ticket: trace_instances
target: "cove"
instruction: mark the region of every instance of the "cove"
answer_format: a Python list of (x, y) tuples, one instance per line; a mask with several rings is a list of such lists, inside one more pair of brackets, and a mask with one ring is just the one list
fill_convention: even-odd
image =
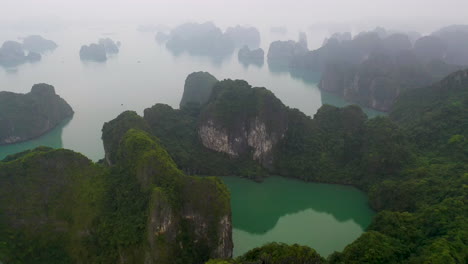
[(312, 247), (320, 254), (325, 257), (334, 252), (343, 250), (345, 246), (359, 237), (370, 223), (374, 213), (369, 206), (367, 197), (364, 193), (353, 187), (347, 186), (305, 182), (297, 180), (275, 176), (267, 178), (261, 183), (238, 177), (221, 177), (231, 193), (232, 216), (233, 228), (234, 256), (239, 256), (251, 249), (272, 241), (290, 244), (295, 243)]

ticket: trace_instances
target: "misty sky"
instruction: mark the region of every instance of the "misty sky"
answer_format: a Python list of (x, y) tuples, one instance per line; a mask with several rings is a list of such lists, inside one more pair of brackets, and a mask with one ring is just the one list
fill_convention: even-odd
[(209, 20), (222, 25), (236, 24), (269, 25), (302, 25), (307, 26), (319, 23), (370, 23), (373, 27), (377, 23), (385, 25), (393, 23), (397, 28), (410, 24), (416, 28), (430, 25), (463, 24), (468, 24), (468, 0), (319, 0), (191, 0), (56, 0), (0, 0), (0, 19), (16, 20), (25, 17), (34, 17), (55, 16), (66, 19), (94, 19), (98, 18), (109, 19), (133, 20), (143, 22), (176, 23), (190, 21), (204, 22)]

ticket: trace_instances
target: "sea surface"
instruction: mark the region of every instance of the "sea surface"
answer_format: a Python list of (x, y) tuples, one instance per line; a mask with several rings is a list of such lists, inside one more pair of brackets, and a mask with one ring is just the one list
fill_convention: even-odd
[(302, 181), (280, 177), (268, 177), (261, 183), (238, 177), (221, 177), (231, 193), (234, 251), (234, 256), (239, 256), (251, 249), (269, 242), (281, 242), (289, 244), (295, 243), (312, 247), (320, 254), (325, 257), (336, 251), (342, 251), (344, 247), (359, 237), (370, 223), (374, 213), (368, 205), (368, 199), (364, 193), (350, 186), (312, 183), (307, 183)]

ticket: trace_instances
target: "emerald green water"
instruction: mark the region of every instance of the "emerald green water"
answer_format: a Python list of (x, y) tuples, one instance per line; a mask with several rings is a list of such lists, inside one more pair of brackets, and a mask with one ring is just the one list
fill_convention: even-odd
[(234, 256), (238, 256), (251, 249), (273, 241), (291, 244), (295, 243), (312, 247), (323, 256), (327, 256), (335, 251), (341, 251), (347, 245), (359, 237), (370, 223), (374, 213), (370, 208), (365, 194), (353, 187), (337, 185), (311, 183), (280, 177), (271, 177), (260, 183), (237, 177), (221, 177), (231, 192), (231, 198), (233, 229)]

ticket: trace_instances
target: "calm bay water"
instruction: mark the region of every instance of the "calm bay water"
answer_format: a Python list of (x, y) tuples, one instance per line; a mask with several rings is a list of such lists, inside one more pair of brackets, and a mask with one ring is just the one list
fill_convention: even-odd
[[(6, 146), (0, 146), (0, 159), (9, 154), (42, 145), (67, 148), (80, 152), (94, 160), (103, 159), (104, 153), (101, 138), (101, 130), (103, 123), (111, 120), (125, 110), (133, 110), (142, 115), (144, 109), (158, 103), (165, 103), (177, 109), (183, 92), (183, 87), (186, 76), (195, 71), (208, 71), (219, 79), (244, 79), (254, 86), (261, 86), (269, 89), (288, 106), (297, 108), (312, 117), (323, 103), (342, 106), (347, 103), (335, 96), (323, 93), (317, 88), (318, 76), (304, 77), (270, 68), (266, 63), (262, 66), (245, 66), (238, 62), (236, 53), (223, 58), (214, 58), (194, 56), (187, 54), (174, 55), (162, 45), (157, 44), (154, 39), (154, 34), (137, 32), (134, 25), (124, 25), (114, 29), (93, 27), (73, 26), (64, 31), (41, 33), (44, 37), (55, 41), (60, 46), (54, 51), (44, 55), (42, 61), (34, 64), (26, 64), (13, 69), (0, 68), (0, 90), (22, 93), (29, 92), (33, 84), (44, 82), (54, 85), (57, 93), (65, 99), (73, 107), (75, 114), (72, 119), (45, 136), (28, 142)], [(101, 37), (109, 37), (122, 43), (119, 53), (104, 63), (83, 62), (78, 58), (81, 45), (96, 42)], [(7, 40), (14, 40), (37, 32), (0, 32), (0, 42)], [(267, 33), (261, 36), (266, 40), (261, 43), (266, 52), (271, 40), (293, 38), (295, 36), (273, 36)]]
[(327, 256), (335, 251), (340, 251), (359, 236), (369, 224), (374, 213), (367, 204), (367, 198), (364, 193), (352, 187), (346, 186), (311, 183), (279, 177), (271, 177), (260, 183), (237, 177), (221, 177), (231, 192), (231, 198), (233, 225), (234, 257), (240, 255), (255, 247), (257, 247), (269, 242), (281, 242), (291, 244), (296, 243), (312, 247), (323, 256)]

